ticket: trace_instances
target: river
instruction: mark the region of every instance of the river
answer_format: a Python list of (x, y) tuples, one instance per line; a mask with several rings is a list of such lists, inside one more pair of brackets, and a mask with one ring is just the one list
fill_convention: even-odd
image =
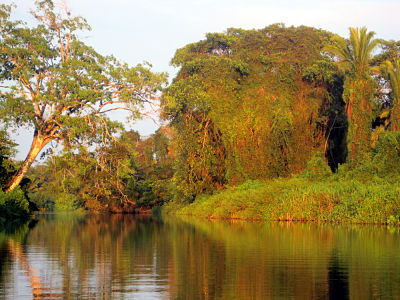
[(67, 213), (61, 214), (44, 214), (36, 216), (36, 220), (16, 228), (0, 231), (0, 298), (13, 299), (335, 299), (400, 299), (400, 234), (398, 229), (385, 227), (352, 225), (341, 226), (307, 223), (272, 223), (237, 221), (214, 221), (175, 217), (157, 218), (127, 215), (89, 215)]

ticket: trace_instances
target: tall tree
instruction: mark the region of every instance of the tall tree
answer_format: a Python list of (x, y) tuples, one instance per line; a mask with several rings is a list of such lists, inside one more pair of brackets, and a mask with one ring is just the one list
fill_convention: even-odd
[(118, 61), (113, 57), (104, 57), (79, 39), (78, 32), (91, 29), (82, 17), (72, 17), (70, 12), (65, 9), (57, 9), (52, 0), (36, 1), (36, 10), (33, 14), (39, 24), (35, 27), (29, 27), (21, 21), (12, 21), (10, 17), (12, 10), (12, 6), (0, 5), (0, 80), (1, 84), (0, 95), (0, 116), (4, 122), (30, 127), (35, 130), (30, 150), (21, 167), (11, 179), (5, 191), (13, 190), (20, 182), (39, 153), (50, 141), (63, 141), (71, 145), (76, 138), (86, 133), (102, 130), (105, 135), (109, 134), (108, 127), (114, 125), (107, 116), (108, 112), (119, 109), (130, 110), (135, 117), (139, 116), (141, 105), (155, 99), (155, 94), (165, 81), (165, 74), (155, 74), (151, 72), (148, 65), (129, 66)]
[(332, 44), (325, 47), (325, 51), (333, 54), (335, 58), (346, 73), (346, 77), (343, 98), (347, 104), (346, 109), (349, 125), (347, 138), (349, 155), (350, 159), (355, 159), (360, 152), (369, 149), (371, 133), (372, 113), (372, 101), (375, 89), (375, 84), (369, 73), (370, 69), (370, 64), (374, 50), (379, 45), (380, 40), (373, 38), (375, 34), (373, 31), (368, 32), (365, 27), (362, 28), (350, 28), (350, 40), (343, 39), (339, 36), (334, 36)]
[(228, 29), (226, 33), (214, 33), (206, 35), (206, 39), (177, 50), (172, 63), (180, 69), (175, 79), (163, 95), (163, 115), (170, 120), (174, 133), (172, 144), (176, 153), (174, 179), (177, 197), (186, 201), (192, 201), (198, 194), (211, 193), (225, 184), (239, 184), (248, 179), (272, 178), (302, 171), (315, 151), (323, 152), (328, 148), (326, 139), (332, 140), (333, 134), (327, 134), (328, 124), (331, 129), (340, 118), (336, 117), (343, 110), (337, 109), (331, 114), (326, 112), (332, 109), (333, 103), (342, 103), (341, 93), (332, 93), (333, 87), (342, 86), (342, 82), (336, 82), (334, 78), (337, 72), (336, 64), (321, 54), (321, 50), (330, 39), (331, 33), (303, 26), (286, 28), (283, 24), (275, 24), (259, 30)]

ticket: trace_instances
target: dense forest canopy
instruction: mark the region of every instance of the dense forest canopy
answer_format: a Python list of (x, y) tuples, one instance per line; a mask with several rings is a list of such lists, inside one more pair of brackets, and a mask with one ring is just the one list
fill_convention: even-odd
[(342, 97), (343, 77), (336, 65), (322, 50), (330, 41), (332, 34), (309, 27), (287, 28), (280, 23), (258, 30), (229, 29), (224, 34), (207, 34), (207, 39), (187, 46), (177, 51), (172, 63), (180, 68), (179, 73), (163, 95), (164, 114), (176, 131), (176, 138), (173, 142), (176, 146), (177, 156), (175, 179), (178, 184), (178, 192), (189, 199), (204, 192), (209, 192), (226, 184), (237, 184), (249, 179), (278, 177), (300, 172), (316, 150), (325, 153), (333, 168), (344, 161), (346, 155), (344, 141), (347, 124)]

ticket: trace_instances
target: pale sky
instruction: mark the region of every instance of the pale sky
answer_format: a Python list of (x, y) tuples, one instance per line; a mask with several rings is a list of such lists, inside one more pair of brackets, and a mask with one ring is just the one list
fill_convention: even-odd
[[(91, 45), (99, 52), (105, 55), (111, 54), (133, 66), (145, 60), (151, 63), (155, 72), (169, 72), (171, 78), (177, 70), (168, 65), (176, 50), (188, 44), (205, 38), (207, 32), (224, 32), (227, 28), (234, 27), (246, 29), (260, 29), (274, 23), (284, 23), (288, 26), (306, 25), (324, 29), (340, 35), (344, 37), (348, 37), (348, 28), (365, 26), (376, 33), (376, 37), (391, 40), (400, 40), (400, 0), (275, 0), (146, 0), (65, 0), (73, 14), (85, 17), (93, 30), (85, 34), (87, 43)], [(17, 13), (19, 18), (28, 18), (26, 12), (33, 7), (34, 0), (14, 0), (18, 7)], [(149, 135), (158, 127), (148, 120), (137, 122), (133, 127), (140, 131), (142, 135)], [(18, 159), (24, 159), (32, 137), (25, 133), (16, 140), (20, 143)], [(10, 4), (10, 0), (2, 0)]]

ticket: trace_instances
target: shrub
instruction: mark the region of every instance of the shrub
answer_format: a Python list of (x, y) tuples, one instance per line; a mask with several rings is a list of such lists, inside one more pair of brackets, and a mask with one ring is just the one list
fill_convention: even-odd
[(57, 197), (54, 204), (54, 209), (60, 211), (70, 211), (78, 209), (80, 205), (79, 206), (79, 202), (76, 196), (64, 193), (57, 195)]
[(24, 193), (20, 188), (17, 188), (12, 191), (8, 193), (4, 193), (4, 192), (0, 190), (0, 222), (3, 223), (7, 221), (11, 221), (29, 216), (29, 203)]
[(330, 168), (320, 152), (318, 150), (307, 164), (305, 169), (301, 174), (300, 176), (309, 180), (321, 180), (325, 179), (331, 175), (332, 173)]
[(400, 132), (384, 132), (380, 134), (374, 150), (375, 153), (374, 158), (372, 163), (375, 167), (378, 174), (391, 176), (395, 175), (399, 175), (400, 171)]

